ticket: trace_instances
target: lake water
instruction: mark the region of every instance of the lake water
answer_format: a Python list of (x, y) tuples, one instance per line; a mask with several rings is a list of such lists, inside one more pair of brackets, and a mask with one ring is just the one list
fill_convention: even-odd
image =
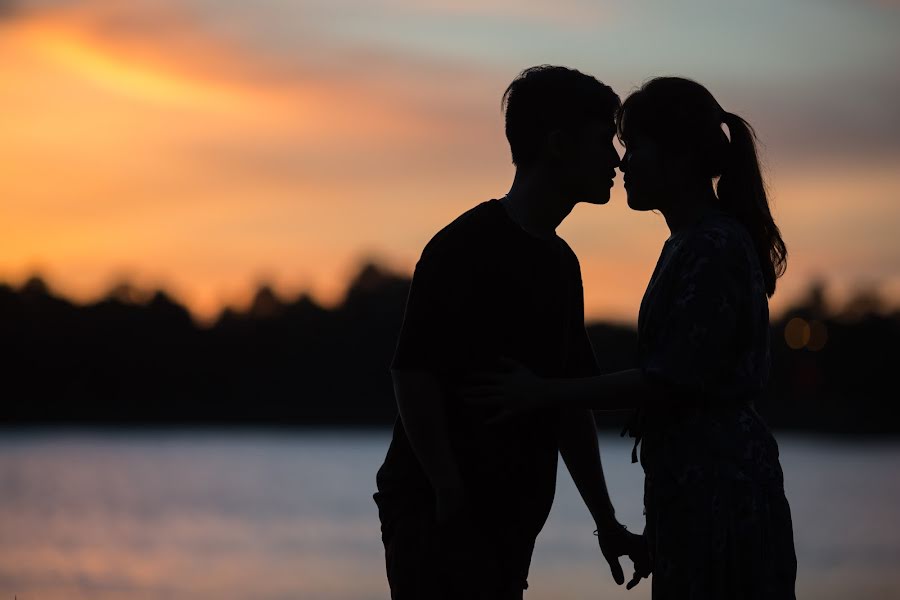
[[(0, 600), (254, 599), (388, 599), (376, 509), (371, 499), (375, 473), (389, 441), (388, 432), (148, 431), (1, 431), (0, 437)], [(900, 441), (846, 441), (778, 435), (794, 521), (799, 566), (798, 597), (814, 599), (900, 599)], [(650, 598), (647, 581), (630, 592), (614, 585), (592, 535), (593, 526), (568, 475), (561, 469), (555, 506), (535, 550), (527, 599)], [(619, 517), (633, 530), (641, 530), (641, 467), (630, 464), (630, 442), (613, 436), (600, 436), (607, 476)]]

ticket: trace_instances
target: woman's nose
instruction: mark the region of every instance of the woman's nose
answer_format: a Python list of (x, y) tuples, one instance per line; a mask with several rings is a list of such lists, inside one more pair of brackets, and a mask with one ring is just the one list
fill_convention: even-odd
[(615, 168), (619, 167), (621, 163), (621, 159), (618, 151), (614, 146), (612, 146), (610, 155), (612, 163), (612, 167)]

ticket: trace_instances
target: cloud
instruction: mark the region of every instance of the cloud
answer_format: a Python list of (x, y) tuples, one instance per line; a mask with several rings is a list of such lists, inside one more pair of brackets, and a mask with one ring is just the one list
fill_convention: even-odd
[(18, 15), (19, 10), (18, 3), (14, 0), (0, 0), (0, 21), (10, 19)]
[[(900, 9), (900, 1), (896, 0), (864, 0), (864, 3), (878, 8), (885, 9), (890, 11), (893, 10)], [(847, 4), (856, 4), (852, 0)]]
[(800, 79), (795, 82), (771, 82), (767, 83), (735, 82), (709, 86), (725, 109), (743, 116), (754, 126), (763, 144), (763, 153), (773, 160), (787, 164), (802, 163), (858, 163), (895, 160), (900, 153), (900, 113), (895, 109), (900, 103), (900, 74), (895, 70), (873, 65), (870, 72), (857, 72), (816, 79)]
[(408, 0), (387, 0), (382, 3), (383, 8), (406, 14), (415, 13), (440, 17), (493, 18), (505, 19), (510, 22), (531, 23), (547, 26), (557, 26), (582, 28), (594, 26), (600, 22), (609, 22), (609, 16), (614, 13), (614, 5), (610, 3), (575, 0), (563, 0), (559, 2), (539, 2), (525, 3), (515, 0), (495, 0), (491, 2), (480, 0), (421, 0), (412, 2)]

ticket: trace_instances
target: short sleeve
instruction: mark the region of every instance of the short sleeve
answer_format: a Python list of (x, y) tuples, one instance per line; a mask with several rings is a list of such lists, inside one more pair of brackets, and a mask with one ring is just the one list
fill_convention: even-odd
[(739, 304), (741, 300), (741, 284), (746, 275), (741, 254), (734, 252), (726, 232), (715, 230), (696, 233), (693, 239), (685, 240), (677, 270), (665, 299), (669, 304), (642, 362), (642, 370), (650, 378), (672, 387), (678, 392), (701, 394), (713, 393), (718, 385), (729, 378), (729, 369), (734, 366), (737, 346)]
[(464, 252), (455, 252), (448, 248), (427, 248), (416, 267), (407, 301), (403, 322), (391, 369), (402, 370), (425, 370), (435, 372), (444, 372), (463, 368), (472, 355), (471, 342), (476, 319), (473, 308), (473, 297), (478, 286), (476, 271)]
[(599, 375), (600, 371), (593, 348), (586, 330), (584, 320), (584, 298), (580, 267), (576, 257), (572, 254), (573, 273), (570, 284), (572, 290), (569, 305), (569, 354), (566, 363), (566, 374), (570, 377), (589, 377)]
[(595, 353), (584, 325), (583, 323), (579, 326), (573, 327), (573, 335), (571, 349), (571, 359), (567, 365), (567, 375), (570, 377), (592, 377), (600, 374), (600, 370), (597, 362)]

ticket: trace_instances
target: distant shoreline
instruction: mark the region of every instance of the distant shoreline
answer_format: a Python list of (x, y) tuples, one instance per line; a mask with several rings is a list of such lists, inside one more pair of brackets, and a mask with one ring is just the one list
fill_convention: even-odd
[[(0, 423), (0, 437), (10, 434), (49, 433), (85, 433), (100, 432), (104, 433), (163, 432), (198, 432), (251, 434), (255, 432), (266, 433), (306, 434), (371, 433), (391, 434), (392, 424), (376, 423), (325, 423), (317, 424), (264, 422), (260, 421), (233, 422), (211, 421), (202, 422), (150, 421), (29, 421)], [(849, 432), (845, 431), (777, 427), (773, 429), (777, 437), (779, 433), (834, 441), (843, 440), (851, 443), (861, 441), (895, 441), (900, 443), (900, 431), (889, 432), (879, 431), (870, 432), (862, 431)], [(598, 433), (605, 436), (619, 437), (619, 427), (599, 425)], [(626, 442), (631, 438), (623, 438)]]
[[(124, 287), (94, 305), (77, 305), (56, 295), (37, 278), (18, 289), (0, 285), (0, 337), (9, 349), (0, 386), (5, 398), (0, 427), (157, 427), (303, 429), (376, 429), (389, 427), (397, 415), (389, 370), (411, 280), (369, 264), (353, 280), (343, 304), (325, 309), (306, 296), (287, 303), (264, 287), (246, 312), (227, 312), (211, 327), (198, 327), (186, 309), (161, 292), (145, 297)], [(770, 324), (772, 374), (768, 390), (755, 402), (759, 412), (772, 429), (838, 435), (900, 435), (900, 407), (884, 390), (896, 389), (894, 375), (900, 362), (900, 310), (890, 311), (877, 296), (863, 293), (838, 311), (829, 306), (822, 285), (812, 285), (806, 298)], [(637, 330), (629, 324), (592, 322), (586, 325), (600, 372), (613, 372), (638, 366)], [(597, 415), (601, 429), (618, 432), (626, 422), (626, 415)]]

